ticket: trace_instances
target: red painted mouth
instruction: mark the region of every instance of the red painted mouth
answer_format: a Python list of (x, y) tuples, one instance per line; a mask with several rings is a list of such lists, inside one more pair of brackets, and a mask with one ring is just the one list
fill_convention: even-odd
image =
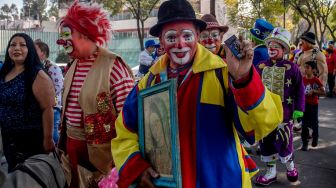
[(188, 52), (175, 52), (176, 56), (179, 58), (183, 58), (186, 54)]

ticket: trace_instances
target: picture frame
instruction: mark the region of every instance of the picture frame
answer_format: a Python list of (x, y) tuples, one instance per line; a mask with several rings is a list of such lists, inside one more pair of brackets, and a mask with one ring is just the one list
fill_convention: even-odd
[(142, 157), (151, 163), (152, 167), (160, 174), (159, 178), (153, 180), (154, 185), (158, 187), (167, 187), (182, 188), (181, 168), (180, 159), (179, 129), (178, 126), (177, 99), (177, 83), (176, 79), (171, 79), (140, 91), (138, 95), (138, 112), (139, 116), (138, 120), (139, 136), (139, 146)]

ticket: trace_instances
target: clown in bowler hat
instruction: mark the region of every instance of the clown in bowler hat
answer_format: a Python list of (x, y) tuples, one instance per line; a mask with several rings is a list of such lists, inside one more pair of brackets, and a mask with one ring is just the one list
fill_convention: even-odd
[[(259, 140), (272, 131), (281, 120), (282, 114), (280, 97), (272, 94), (264, 87), (258, 74), (252, 66), (253, 53), (252, 44), (247, 41), (242, 41), (241, 48), (242, 57), (239, 61), (225, 46), (227, 52), (226, 62), (199, 43), (200, 34), (207, 26), (205, 22), (196, 18), (195, 13), (190, 3), (185, 0), (169, 0), (162, 3), (158, 12), (158, 22), (150, 30), (151, 35), (158, 37), (166, 52), (150, 69), (128, 96), (115, 125), (117, 136), (112, 142), (112, 153), (119, 176), (118, 185), (121, 188), (127, 187), (136, 181), (138, 187), (148, 187), (173, 185), (178, 188), (211, 187), (234, 188), (252, 187), (250, 177), (257, 172), (257, 167), (245, 150), (241, 147), (237, 131), (239, 130), (251, 142)], [(146, 149), (140, 151), (141, 141), (137, 135), (142, 135), (138, 128), (138, 119), (143, 113), (145, 120), (150, 121), (146, 111), (138, 110), (138, 97), (141, 91), (160, 83), (168, 83), (164, 81), (176, 83), (173, 95), (177, 102), (176, 109), (169, 112), (177, 112), (177, 129), (171, 131), (176, 137), (166, 135), (156, 139), (161, 141), (153, 143), (157, 151), (146, 153)], [(172, 147), (175, 143), (177, 148), (173, 153), (170, 148), (164, 147), (168, 141)], [(160, 126), (163, 122), (158, 117), (156, 125)], [(266, 119), (266, 114), (272, 114), (272, 116)], [(156, 155), (147, 155), (151, 153), (156, 153)], [(169, 126), (174, 127), (172, 122)]]

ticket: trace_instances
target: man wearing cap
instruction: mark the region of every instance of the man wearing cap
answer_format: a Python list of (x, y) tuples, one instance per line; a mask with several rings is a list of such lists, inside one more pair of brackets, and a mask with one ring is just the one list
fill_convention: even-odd
[(220, 26), (218, 22), (214, 16), (210, 14), (206, 14), (201, 17), (201, 20), (205, 22), (207, 25), (206, 29), (201, 32), (199, 38), (200, 43), (209, 50), (213, 53), (223, 58), (225, 58), (225, 54), (223, 45), (222, 44), (223, 35), (228, 31), (229, 27), (225, 25), (226, 26)]
[(116, 135), (114, 124), (117, 115), (121, 109), (128, 93), (133, 88), (134, 82), (132, 72), (121, 57), (102, 47), (110, 38), (110, 31), (111, 27), (107, 12), (102, 9), (98, 4), (86, 4), (75, 1), (68, 10), (66, 16), (62, 17), (59, 23), (60, 38), (57, 40), (57, 44), (62, 45), (66, 51), (74, 60), (66, 74), (64, 81), (64, 89), (62, 99), (61, 132), (59, 143), (59, 148), (66, 152), (70, 162), (72, 179), (70, 187), (79, 188), (79, 183), (78, 166), (83, 167), (89, 171), (94, 172), (95, 176), (91, 179), (99, 180), (101, 175), (106, 175), (113, 164), (112, 156), (110, 150), (111, 146), (110, 141)]
[[(249, 163), (254, 163), (245, 150), (241, 147), (237, 132), (239, 130), (252, 141), (259, 140), (275, 129), (282, 119), (281, 101), (279, 96), (271, 93), (264, 87), (258, 74), (252, 67), (253, 51), (252, 46), (247, 40), (241, 43), (243, 57), (240, 61), (226, 48), (227, 53), (226, 64), (221, 58), (214, 54), (198, 43), (200, 32), (206, 28), (206, 23), (196, 18), (195, 13), (190, 3), (185, 0), (169, 0), (162, 3), (158, 12), (158, 23), (150, 29), (150, 34), (159, 38), (166, 52), (150, 69), (143, 79), (133, 89), (127, 98), (123, 109), (116, 122), (117, 137), (112, 140), (112, 154), (120, 177), (118, 182), (119, 188), (125, 188), (137, 180), (139, 187), (153, 188), (152, 179), (159, 176), (150, 163), (141, 157), (139, 150), (138, 131), (138, 103), (137, 99), (139, 91), (169, 79), (177, 78), (177, 106), (180, 148), (182, 187), (187, 188), (202, 187), (213, 188), (252, 187), (250, 177), (256, 172), (256, 166), (252, 167)], [(168, 165), (165, 160), (161, 162)], [(235, 126), (232, 125), (235, 118)]]
[(324, 86), (325, 87), (326, 87), (328, 74), (328, 70), (326, 62), (326, 58), (324, 54), (316, 47), (316, 37), (314, 33), (310, 32), (306, 32), (300, 37), (300, 41), (302, 44), (302, 51), (299, 55), (299, 57), (297, 63), (299, 65), (301, 73), (305, 76), (304, 66), (305, 68), (305, 62), (310, 61), (316, 61), (317, 63), (318, 71), (317, 75), (318, 77), (322, 82)]
[(292, 35), (286, 30), (277, 26), (273, 31), (265, 40), (265, 43), (267, 47), (270, 58), (268, 60), (260, 62), (256, 67), (262, 78), (264, 85), (272, 92), (280, 96), (282, 100), (283, 112), (283, 119), (277, 130), (275, 130), (266, 137), (260, 141), (261, 160), (267, 164), (267, 170), (265, 174), (257, 177), (255, 182), (259, 185), (268, 185), (276, 181), (276, 162), (280, 157), (281, 163), (286, 164), (287, 170), (287, 177), (289, 181), (294, 182), (298, 180), (298, 171), (294, 165), (293, 156), (293, 134), (292, 136), (293, 121), (303, 116), (304, 106), (304, 86), (302, 77), (298, 66), (290, 61), (284, 60), (284, 56), (290, 52), (290, 46), (289, 42)]
[(267, 47), (265, 45), (264, 41), (272, 31), (274, 28), (272, 24), (268, 22), (264, 19), (258, 18), (254, 24), (254, 27), (250, 29), (251, 37), (251, 39), (253, 43), (254, 49), (254, 54), (253, 65), (257, 65), (259, 63), (264, 60), (266, 60), (269, 58), (268, 53)]
[(141, 77), (147, 73), (150, 67), (154, 64), (154, 60), (155, 60), (153, 57), (155, 49), (157, 45), (154, 40), (147, 40), (145, 43), (145, 50), (140, 53), (139, 56), (139, 73), (141, 74), (140, 78)]

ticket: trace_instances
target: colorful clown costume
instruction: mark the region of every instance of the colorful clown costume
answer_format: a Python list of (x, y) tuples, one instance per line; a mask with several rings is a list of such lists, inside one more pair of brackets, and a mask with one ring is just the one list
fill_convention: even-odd
[[(212, 188), (224, 187), (228, 188), (235, 187), (252, 187), (250, 177), (256, 173), (256, 169), (247, 168), (252, 161), (240, 144), (237, 131), (240, 130), (251, 139), (259, 140), (274, 130), (283, 117), (280, 97), (268, 91), (263, 85), (257, 72), (253, 69), (250, 82), (244, 87), (240, 89), (229, 87), (229, 78), (227, 66), (220, 58), (198, 44), (193, 64), (191, 68), (192, 72), (178, 88), (177, 98), (178, 104), (180, 151), (182, 174), (182, 183), (184, 188), (195, 187), (207, 187)], [(137, 98), (138, 92), (148, 85), (153, 85), (161, 81), (160, 74), (166, 71), (169, 61), (168, 56), (164, 55), (150, 70), (150, 71), (131, 92), (126, 100), (122, 111), (116, 121), (117, 138), (112, 139), (112, 153), (120, 178), (118, 183), (121, 188), (128, 187), (146, 169), (151, 165), (140, 156), (138, 138), (138, 103)], [(216, 75), (216, 69), (220, 69), (223, 76), (225, 91)], [(232, 96), (227, 91), (233, 92)], [(266, 114), (273, 114), (271, 117)]]
[(260, 62), (257, 67), (257, 71), (262, 75), (262, 80), (265, 86), (272, 92), (280, 96), (281, 97), (284, 115), (283, 123), (288, 125), (289, 131), (289, 142), (287, 146), (283, 143), (281, 139), (276, 140), (276, 131), (274, 131), (268, 136), (260, 142), (261, 152), (261, 157), (262, 161), (267, 162), (274, 161), (280, 157), (282, 163), (286, 163), (291, 157), (293, 153), (292, 127), (293, 125), (292, 121), (292, 117), (294, 110), (300, 111), (304, 111), (304, 87), (301, 73), (297, 65), (289, 61), (285, 60), (278, 61), (274, 62), (270, 60)]

